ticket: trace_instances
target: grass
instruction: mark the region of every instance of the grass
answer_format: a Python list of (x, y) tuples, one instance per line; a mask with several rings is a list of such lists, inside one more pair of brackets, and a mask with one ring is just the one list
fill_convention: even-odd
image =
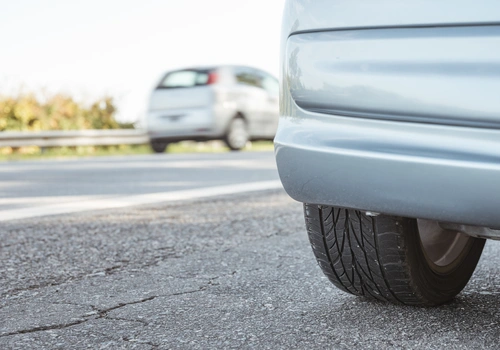
[[(34, 159), (57, 158), (68, 158), (98, 156), (115, 156), (134, 155), (149, 154), (153, 153), (148, 145), (119, 145), (117, 146), (88, 146), (66, 147), (58, 147), (43, 149), (36, 147), (24, 147), (14, 150), (9, 147), (0, 148), (0, 161), (25, 160)], [(214, 141), (209, 142), (182, 142), (169, 145), (167, 152), (179, 154), (182, 153), (207, 153), (228, 152), (229, 150), (222, 142)], [(257, 141), (248, 144), (244, 151), (269, 151), (273, 150), (273, 143), (270, 141)]]

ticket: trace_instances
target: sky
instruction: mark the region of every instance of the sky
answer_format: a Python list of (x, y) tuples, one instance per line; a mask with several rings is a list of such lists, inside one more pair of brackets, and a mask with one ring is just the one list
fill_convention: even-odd
[(82, 102), (88, 102), (104, 96), (114, 97), (119, 109), (117, 117), (120, 121), (136, 121), (143, 117), (147, 107), (147, 99), (154, 85), (165, 71), (188, 66), (223, 64), (244, 64), (263, 69), (278, 76), (279, 37), (282, 11), (285, 0), (104, 0), (69, 1), (65, 0), (0, 0), (0, 94), (15, 95), (21, 91), (50, 94), (62, 92), (70, 94)]

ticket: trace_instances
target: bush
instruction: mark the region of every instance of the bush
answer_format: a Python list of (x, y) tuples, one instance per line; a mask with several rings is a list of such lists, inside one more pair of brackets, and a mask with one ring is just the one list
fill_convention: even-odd
[(36, 98), (34, 94), (26, 94), (16, 97), (0, 97), (0, 131), (27, 131), (60, 130), (103, 129), (114, 129), (122, 127), (115, 119), (116, 108), (112, 98), (108, 97), (102, 98), (87, 106), (77, 102), (72, 98), (66, 95), (58, 94), (48, 98), (43, 101)]

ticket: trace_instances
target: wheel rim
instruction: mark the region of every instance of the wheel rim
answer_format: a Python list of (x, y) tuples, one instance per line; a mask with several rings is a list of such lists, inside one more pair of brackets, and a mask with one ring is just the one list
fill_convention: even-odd
[(233, 148), (239, 149), (245, 147), (248, 140), (248, 136), (245, 121), (239, 118), (232, 121), (230, 130), (228, 135), (228, 139), (230, 144)]
[(429, 220), (418, 219), (417, 222), (420, 239), (424, 253), (432, 268), (437, 272), (443, 272), (448, 271), (456, 266), (462, 259), (464, 252), (468, 251), (472, 242), (472, 237), (457, 231), (446, 230), (441, 227), (438, 222)]

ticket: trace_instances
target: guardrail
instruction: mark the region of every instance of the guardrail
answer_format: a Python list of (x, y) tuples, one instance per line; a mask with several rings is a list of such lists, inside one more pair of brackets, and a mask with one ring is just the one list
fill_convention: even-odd
[(31, 132), (0, 132), (0, 147), (15, 147), (32, 146), (47, 147), (70, 146), (100, 146), (111, 145), (134, 144), (146, 144), (149, 140), (145, 131), (132, 129), (112, 129), (108, 130), (90, 130), (68, 131), (53, 131)]

